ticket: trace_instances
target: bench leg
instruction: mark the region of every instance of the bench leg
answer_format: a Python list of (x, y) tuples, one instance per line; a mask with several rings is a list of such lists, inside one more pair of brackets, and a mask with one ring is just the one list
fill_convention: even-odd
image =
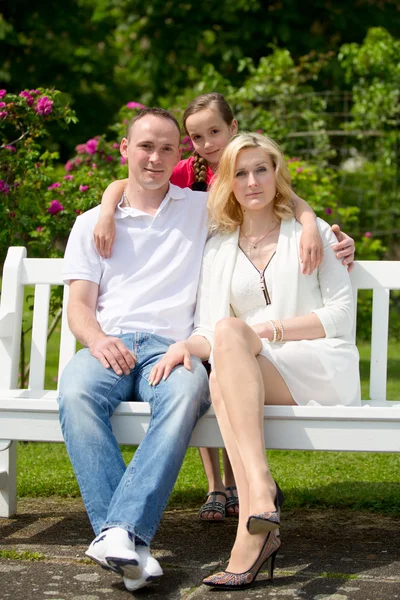
[(17, 453), (17, 442), (0, 441), (0, 517), (10, 517), (16, 514), (16, 473), (17, 467), (16, 463)]

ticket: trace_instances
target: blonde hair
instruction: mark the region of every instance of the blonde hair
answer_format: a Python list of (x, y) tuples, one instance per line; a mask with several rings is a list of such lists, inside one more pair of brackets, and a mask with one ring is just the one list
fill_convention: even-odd
[(276, 183), (276, 194), (273, 209), (275, 216), (280, 220), (287, 220), (293, 216), (292, 195), (290, 175), (280, 148), (271, 138), (255, 133), (242, 133), (235, 136), (226, 147), (220, 160), (217, 175), (212, 183), (208, 201), (208, 213), (210, 230), (214, 232), (232, 232), (243, 223), (243, 214), (242, 209), (233, 192), (233, 183), (235, 175), (235, 165), (240, 152), (245, 149), (252, 148), (260, 148), (269, 156), (274, 167)]

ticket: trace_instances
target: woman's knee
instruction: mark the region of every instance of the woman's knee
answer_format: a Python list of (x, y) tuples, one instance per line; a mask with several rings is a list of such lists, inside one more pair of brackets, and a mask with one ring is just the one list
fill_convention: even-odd
[(229, 350), (237, 344), (243, 344), (243, 343), (248, 335), (249, 326), (241, 320), (237, 318), (228, 317), (220, 320), (216, 325), (214, 336), (214, 353), (225, 350)]

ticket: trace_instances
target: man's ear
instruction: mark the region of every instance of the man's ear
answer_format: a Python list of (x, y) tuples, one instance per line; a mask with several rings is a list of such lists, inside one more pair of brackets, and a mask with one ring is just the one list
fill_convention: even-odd
[(124, 137), (121, 142), (120, 147), (120, 152), (123, 157), (126, 158), (128, 157), (128, 142), (127, 138)]

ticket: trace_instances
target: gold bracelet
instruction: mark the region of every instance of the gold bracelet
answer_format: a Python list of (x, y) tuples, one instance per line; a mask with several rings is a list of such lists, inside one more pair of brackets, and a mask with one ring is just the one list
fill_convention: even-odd
[(282, 323), (279, 319), (277, 322), (279, 329), (280, 333), (279, 342), (283, 342), (284, 338), (284, 328)]

